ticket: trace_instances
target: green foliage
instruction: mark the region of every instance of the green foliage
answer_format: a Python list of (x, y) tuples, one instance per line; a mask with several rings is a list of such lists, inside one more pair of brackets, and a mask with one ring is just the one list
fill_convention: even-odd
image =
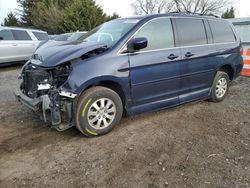
[(32, 23), (35, 28), (38, 28), (46, 31), (49, 33), (58, 33), (60, 32), (59, 28), (62, 21), (62, 14), (63, 16), (62, 10), (58, 2), (59, 1), (54, 0), (54, 1), (49, 0), (45, 0), (45, 1), (37, 3), (33, 10), (32, 19)]
[(92, 29), (98, 25), (103, 24), (101, 23), (120, 17), (115, 13), (111, 16), (105, 14), (100, 6), (96, 5), (95, 0), (17, 0), (20, 8), (17, 13), (20, 15), (20, 22), (21, 26), (29, 27), (33, 27), (39, 29), (45, 30), (49, 33), (54, 34), (58, 33), (76, 31), (78, 30), (83, 31), (87, 31)]
[(61, 28), (64, 32), (69, 31), (75, 31), (77, 30), (86, 31), (90, 30), (98, 25), (99, 25), (107, 20), (107, 16), (106, 16), (100, 6), (95, 5), (95, 1), (91, 0), (76, 0), (72, 1), (71, 5), (66, 8), (63, 12), (63, 18), (61, 26)]
[(19, 26), (19, 22), (15, 14), (11, 12), (10, 12), (4, 20), (3, 24), (1, 25), (6, 26)]
[(107, 21), (119, 18), (120, 17), (117, 13), (113, 13), (113, 15), (111, 16), (109, 16), (105, 19), (107, 19)]
[(41, 1), (43, 0), (17, 0), (18, 4), (21, 9), (18, 9), (17, 13), (20, 17), (20, 22), (22, 26), (27, 27), (31, 27), (33, 26), (32, 19), (33, 14), (33, 10), (37, 2)]
[(232, 8), (225, 10), (227, 11), (222, 14), (222, 18), (226, 19), (231, 18), (235, 18), (235, 8), (234, 7), (230, 7)]

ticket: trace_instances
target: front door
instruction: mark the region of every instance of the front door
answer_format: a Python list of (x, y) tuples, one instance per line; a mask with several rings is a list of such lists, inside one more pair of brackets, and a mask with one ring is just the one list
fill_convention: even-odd
[(180, 72), (179, 68), (180, 64), (180, 49), (176, 49), (171, 20), (170, 18), (161, 17), (161, 18), (154, 19), (145, 24), (135, 35), (134, 38), (143, 37), (147, 38), (148, 42), (148, 46), (144, 49), (140, 51), (133, 53), (129, 54), (130, 68), (131, 87), (134, 110), (138, 113), (166, 107), (169, 106), (173, 106), (179, 104), (179, 100), (178, 98), (180, 86), (179, 75), (180, 77)]
[(13, 55), (13, 51), (15, 51), (16, 43), (15, 45), (15, 40), (11, 31), (7, 29), (4, 29), (0, 31), (0, 38), (1, 36), (0, 45), (0, 63), (4, 63), (12, 61), (16, 61), (16, 57)]
[(23, 30), (17, 30), (13, 29), (11, 30), (15, 39), (15, 52), (13, 53), (20, 61), (24, 60), (28, 60), (32, 54), (33, 54), (36, 47), (36, 42), (38, 43), (39, 41), (33, 41), (31, 37), (30, 36), (27, 31)]
[(35, 45), (31, 38), (28, 34), (27, 31), (21, 30), (16, 30), (4, 29), (0, 31), (0, 36), (3, 40), (0, 40), (0, 63), (4, 63), (11, 62), (28, 60), (33, 53), (35, 49)]

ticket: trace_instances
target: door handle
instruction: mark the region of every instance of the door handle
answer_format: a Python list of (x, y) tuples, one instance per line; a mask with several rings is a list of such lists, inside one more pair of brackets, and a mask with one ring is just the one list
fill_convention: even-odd
[(194, 54), (190, 52), (187, 52), (185, 55), (185, 57), (188, 57), (186, 58), (194, 56)]
[(17, 44), (12, 44), (12, 46), (17, 46)]
[(168, 57), (168, 59), (173, 60), (179, 57), (180, 56), (173, 55), (175, 54), (170, 54)]

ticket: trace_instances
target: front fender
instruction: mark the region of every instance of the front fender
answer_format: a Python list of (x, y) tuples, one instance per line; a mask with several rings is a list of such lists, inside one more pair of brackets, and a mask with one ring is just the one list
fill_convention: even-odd
[(124, 85), (127, 83), (125, 83), (119, 78), (112, 76), (99, 76), (101, 77), (96, 77), (91, 79), (84, 83), (79, 87), (78, 86), (77, 90), (74, 92), (79, 95), (83, 93), (86, 89), (93, 85), (95, 85), (101, 82), (112, 82), (117, 84), (120, 85), (123, 90), (124, 93), (125, 91)]
[(128, 56), (116, 56), (118, 57), (110, 56), (100, 56), (95, 58), (73, 65), (72, 70), (67, 80), (61, 87), (63, 89), (74, 93), (80, 95), (90, 86), (98, 84), (100, 82), (109, 81), (118, 84), (122, 89), (126, 97), (130, 98), (130, 84), (129, 67)]

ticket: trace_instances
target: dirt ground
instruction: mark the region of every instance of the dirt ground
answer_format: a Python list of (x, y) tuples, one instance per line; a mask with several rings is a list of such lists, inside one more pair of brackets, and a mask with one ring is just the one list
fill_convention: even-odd
[(34, 114), (16, 101), (13, 96), (12, 91), (17, 85), (17, 77), (21, 67), (13, 67), (11, 68), (1, 68), (0, 73), (0, 187), (4, 188), (13, 187), (91, 187), (120, 188), (126, 187), (151, 188), (175, 187), (182, 188), (188, 187), (197, 188), (243, 188), (250, 187), (250, 78), (241, 77), (234, 81), (227, 97), (222, 103), (213, 103), (205, 101), (184, 105), (179, 107), (129, 118), (123, 118), (120, 124), (110, 134), (96, 138), (86, 138), (74, 128), (63, 132), (57, 132), (46, 125)]

